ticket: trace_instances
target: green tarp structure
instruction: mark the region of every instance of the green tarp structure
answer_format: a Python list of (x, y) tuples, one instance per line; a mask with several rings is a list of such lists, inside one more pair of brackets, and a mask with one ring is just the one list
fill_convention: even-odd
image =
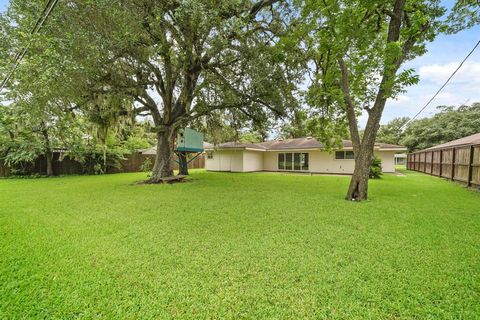
[(176, 150), (182, 152), (191, 152), (200, 153), (204, 151), (203, 146), (204, 137), (203, 134), (194, 130), (189, 128), (179, 130), (177, 135), (176, 146)]

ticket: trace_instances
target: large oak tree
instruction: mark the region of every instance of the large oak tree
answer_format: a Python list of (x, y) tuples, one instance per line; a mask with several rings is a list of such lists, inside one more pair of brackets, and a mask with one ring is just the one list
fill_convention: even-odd
[[(157, 138), (157, 154), (151, 179), (154, 183), (165, 177), (173, 175), (172, 159), (175, 135), (178, 129), (215, 110), (235, 109), (250, 117), (264, 117), (265, 113), (281, 114), (287, 106), (292, 106), (295, 74), (288, 69), (284, 57), (274, 45), (286, 29), (290, 12), (286, 4), (278, 0), (233, 0), (223, 1), (213, 0), (165, 1), (143, 0), (110, 1), (106, 0), (87, 1), (83, 0), (60, 1), (41, 35), (37, 36), (26, 59), (37, 59), (47, 68), (56, 70), (55, 76), (48, 79), (49, 85), (59, 87), (59, 96), (68, 97), (68, 102), (79, 108), (89, 105), (99, 95), (129, 97), (135, 101), (134, 112), (139, 115), (152, 117)], [(26, 30), (35, 15), (26, 2), (39, 6), (40, 0), (12, 0), (10, 8), (11, 26)], [(25, 43), (19, 36), (18, 46)]]

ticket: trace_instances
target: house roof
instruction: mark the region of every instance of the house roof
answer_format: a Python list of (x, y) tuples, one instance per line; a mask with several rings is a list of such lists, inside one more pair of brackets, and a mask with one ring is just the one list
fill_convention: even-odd
[(461, 146), (472, 145), (480, 145), (480, 133), (478, 133), (466, 137), (451, 141), (423, 150), (421, 151), (430, 150), (443, 149)]
[[(319, 142), (317, 139), (308, 137), (309, 138), (302, 138), (278, 140), (269, 141), (258, 143), (251, 143), (229, 142), (220, 144), (216, 146), (206, 147), (204, 148), (209, 150), (214, 149), (246, 149), (264, 151), (276, 150), (311, 149), (321, 149), (325, 147), (323, 143)], [(407, 150), (406, 147), (397, 145), (380, 143), (376, 143), (374, 148), (381, 150), (389, 150), (402, 151)], [(348, 149), (353, 147), (351, 140), (342, 140), (342, 147)]]

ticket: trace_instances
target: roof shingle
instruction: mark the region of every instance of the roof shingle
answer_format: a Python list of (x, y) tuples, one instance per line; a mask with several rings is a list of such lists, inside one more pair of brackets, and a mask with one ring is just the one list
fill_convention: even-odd
[[(320, 149), (324, 148), (324, 144), (318, 141), (317, 139), (308, 137), (309, 138), (303, 138), (289, 139), (268, 141), (259, 143), (249, 143), (229, 142), (220, 144), (215, 147), (218, 149), (246, 149), (269, 150), (278, 150), (301, 149)], [(405, 146), (394, 145), (392, 144), (376, 143), (375, 146), (381, 149), (399, 149), (406, 150)], [(342, 140), (342, 144), (343, 148), (352, 148), (352, 142), (349, 140)], [(205, 149), (213, 149), (213, 146)]]
[(471, 145), (475, 145), (480, 144), (480, 133), (478, 133), (466, 137), (451, 141), (426, 149), (424, 150), (429, 150), (442, 149), (454, 147), (459, 146)]

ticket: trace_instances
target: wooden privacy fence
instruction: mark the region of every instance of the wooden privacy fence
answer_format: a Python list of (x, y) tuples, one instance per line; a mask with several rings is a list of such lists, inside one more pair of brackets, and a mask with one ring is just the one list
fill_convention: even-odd
[(469, 145), (463, 146), (451, 147), (443, 149), (427, 150), (409, 154), (407, 156), (407, 169), (426, 173), (435, 176), (446, 178), (451, 180), (465, 183), (469, 186), (475, 186), (480, 187), (480, 145)]
[[(119, 167), (110, 167), (107, 169), (107, 173), (116, 173), (139, 172), (145, 169), (151, 170), (155, 161), (155, 155), (147, 155), (139, 153), (135, 153), (126, 156), (125, 159), (121, 160)], [(59, 153), (55, 152), (53, 158), (53, 170), (55, 175), (86, 174), (86, 168), (80, 163), (67, 157), (61, 158)], [(46, 161), (45, 157), (41, 156), (32, 163), (28, 163), (24, 165), (25, 173), (30, 175), (37, 174), (46, 174)], [(205, 168), (205, 158), (203, 154), (201, 154), (188, 164), (188, 169), (201, 168)], [(6, 177), (12, 174), (10, 167), (9, 169), (0, 159), (0, 177)], [(177, 158), (175, 154), (174, 161), (174, 169), (178, 169)]]
[[(125, 159), (120, 162), (120, 168), (110, 168), (107, 173), (118, 173), (137, 172), (142, 171), (145, 161), (149, 160), (149, 164), (147, 170), (153, 169), (153, 165), (155, 162), (155, 155), (149, 155), (139, 153), (130, 155)], [(194, 159), (188, 163), (188, 169), (192, 169), (205, 168), (205, 158), (203, 154), (201, 154)], [(178, 159), (177, 155), (174, 155), (173, 164), (174, 169), (177, 170), (179, 169)]]

